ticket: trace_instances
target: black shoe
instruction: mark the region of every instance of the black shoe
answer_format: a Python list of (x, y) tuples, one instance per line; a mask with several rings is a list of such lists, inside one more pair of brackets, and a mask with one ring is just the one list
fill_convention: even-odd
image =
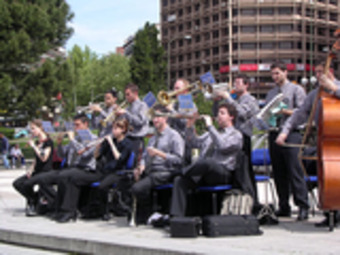
[(290, 217), (291, 215), (291, 210), (288, 209), (284, 210), (280, 209), (276, 211), (275, 214), (277, 217)]
[(37, 214), (36, 210), (34, 205), (30, 204), (32, 205), (27, 205), (26, 210), (25, 208), (26, 216), (31, 217), (36, 216)]
[(303, 221), (308, 219), (308, 209), (304, 208), (300, 208), (298, 214), (297, 221)]
[(109, 221), (111, 219), (111, 215), (108, 213), (106, 213), (100, 218), (104, 221)]
[(66, 223), (72, 220), (72, 221), (76, 221), (76, 215), (77, 217), (76, 213), (72, 212), (68, 212), (66, 213), (59, 214), (61, 215), (55, 220), (59, 223)]

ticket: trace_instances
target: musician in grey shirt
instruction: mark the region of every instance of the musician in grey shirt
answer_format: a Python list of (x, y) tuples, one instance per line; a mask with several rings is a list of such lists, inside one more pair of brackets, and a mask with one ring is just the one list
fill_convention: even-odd
[(172, 201), (170, 213), (173, 216), (184, 216), (186, 211), (187, 197), (188, 189), (194, 189), (200, 185), (209, 185), (230, 184), (233, 180), (233, 173), (235, 169), (237, 154), (242, 150), (242, 135), (233, 125), (233, 120), (237, 115), (235, 107), (229, 104), (221, 104), (219, 108), (217, 119), (219, 130), (212, 125), (212, 120), (210, 116), (204, 116), (204, 118), (208, 131), (201, 136), (197, 137), (194, 133), (193, 126), (197, 118), (189, 119), (187, 123), (186, 137), (186, 141), (195, 147), (201, 149), (200, 157), (196, 162), (183, 169), (182, 176), (176, 177), (172, 194)]
[[(151, 206), (150, 195), (151, 189), (155, 186), (171, 182), (174, 176), (182, 166), (184, 150), (184, 143), (183, 139), (177, 131), (168, 126), (166, 117), (160, 116), (153, 116), (153, 123), (157, 133), (150, 139), (141, 161), (137, 168), (134, 170), (134, 174), (136, 182), (131, 189), (132, 194), (137, 198), (137, 203), (139, 206), (139, 210), (141, 213), (137, 219), (138, 223), (145, 223), (151, 212)], [(155, 112), (164, 113), (168, 111), (162, 106), (159, 105), (154, 107)]]
[[(298, 148), (292, 147), (285, 147), (278, 145), (275, 141), (279, 132), (275, 130), (269, 133), (269, 150), (271, 158), (273, 170), (274, 179), (279, 200), (279, 209), (276, 213), (277, 216), (282, 217), (290, 217), (291, 213), (291, 208), (289, 203), (289, 199), (291, 192), (293, 195), (295, 204), (299, 207), (299, 211), (297, 219), (301, 221), (308, 219), (308, 211), (309, 207), (308, 200), (308, 192), (302, 169), (297, 158), (298, 152)], [(285, 121), (293, 112), (293, 111), (301, 106), (306, 96), (303, 88), (290, 82), (287, 78), (287, 73), (286, 64), (282, 63), (274, 63), (271, 67), (272, 78), (276, 84), (276, 87), (269, 91), (266, 98), (267, 103), (280, 93), (283, 93), (284, 97), (283, 103), (287, 104), (287, 109), (283, 109), (278, 113), (277, 128), (280, 129)], [(302, 137), (300, 133), (296, 130), (290, 134), (287, 140), (291, 143), (297, 144), (301, 143)]]
[[(117, 102), (117, 93), (115, 89), (111, 89), (105, 93), (104, 99), (105, 105), (105, 109), (102, 109), (99, 104), (94, 104), (90, 106), (90, 108), (93, 113), (92, 122), (95, 127), (99, 129), (99, 136), (102, 137), (111, 134), (112, 130), (112, 124), (113, 120), (107, 122), (107, 123), (103, 124), (103, 122), (117, 107), (116, 100)], [(97, 112), (100, 115), (96, 116), (93, 114)]]
[[(243, 150), (248, 157), (249, 173), (254, 191), (255, 192), (254, 197), (255, 206), (258, 207), (259, 206), (257, 196), (257, 186), (255, 180), (255, 176), (252, 165), (252, 154), (251, 137), (253, 133), (253, 126), (252, 121), (256, 114), (258, 113), (259, 109), (258, 103), (255, 97), (254, 97), (248, 92), (249, 82), (248, 76), (244, 75), (239, 75), (235, 77), (234, 85), (235, 91), (237, 98), (233, 99), (229, 92), (220, 90), (216, 92), (217, 97), (221, 97), (228, 103), (233, 104), (237, 111), (237, 117), (235, 121), (235, 128), (241, 131), (243, 135)], [(213, 104), (217, 104), (216, 100)]]
[[(321, 88), (316, 88), (309, 93), (306, 98), (302, 106), (294, 112), (290, 119), (289, 117), (283, 126), (281, 132), (277, 138), (276, 143), (280, 145), (284, 145), (286, 141), (289, 134), (300, 125), (307, 122), (312, 110), (315, 99), (318, 95), (318, 90)], [(316, 75), (318, 82), (328, 93), (333, 94), (340, 99), (340, 81), (335, 78), (331, 72), (326, 76), (324, 73), (324, 63), (322, 62), (317, 64), (315, 68)], [(317, 175), (317, 162), (313, 160), (314, 161), (306, 161), (304, 162), (307, 173), (313, 175)], [(314, 225), (317, 227), (328, 227), (330, 222), (330, 215), (327, 213), (325, 213), (326, 218), (322, 221)], [(315, 156), (317, 147), (309, 147), (304, 150), (304, 154), (310, 156)], [(317, 127), (318, 124), (320, 104), (320, 100), (316, 107), (314, 118), (314, 122)], [(339, 213), (335, 211), (334, 220), (335, 225), (339, 220)]]
[[(94, 156), (95, 147), (87, 148), (85, 144), (89, 141), (83, 141), (84, 137), (73, 136), (74, 134), (69, 133), (70, 144), (62, 147), (60, 142), (58, 142), (58, 152), (60, 156), (67, 155), (68, 168), (62, 171), (61, 172), (58, 177), (58, 182), (57, 203), (56, 207), (58, 214), (55, 219), (58, 222), (62, 223), (70, 221), (71, 219), (75, 220), (77, 213), (76, 214), (81, 187), (90, 185), (91, 183), (101, 179), (101, 172), (96, 170), (96, 162)], [(79, 130), (86, 130), (89, 132), (90, 140), (97, 138), (98, 137), (94, 135), (87, 129), (89, 121), (85, 114), (74, 117), (74, 128), (80, 132)]]
[(128, 134), (127, 137), (131, 140), (133, 149), (133, 150), (137, 156), (142, 148), (144, 148), (144, 137), (147, 135), (149, 127), (148, 122), (148, 107), (145, 102), (141, 101), (139, 98), (138, 90), (138, 86), (134, 84), (130, 83), (125, 88), (125, 98), (130, 105), (127, 109), (119, 109), (117, 112), (117, 116), (125, 115), (123, 116), (127, 119), (132, 129)]

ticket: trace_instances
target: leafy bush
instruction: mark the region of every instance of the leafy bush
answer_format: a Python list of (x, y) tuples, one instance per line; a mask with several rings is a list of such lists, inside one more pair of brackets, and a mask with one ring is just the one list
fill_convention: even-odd
[(3, 133), (8, 139), (12, 139), (14, 135), (14, 128), (0, 127), (0, 133)]

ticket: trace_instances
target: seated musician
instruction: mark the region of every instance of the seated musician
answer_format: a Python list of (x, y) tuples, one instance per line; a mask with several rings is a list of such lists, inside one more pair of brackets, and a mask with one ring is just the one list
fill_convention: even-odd
[[(95, 147), (89, 148), (86, 147), (87, 141), (84, 141), (79, 135), (75, 136), (73, 132), (68, 132), (70, 142), (67, 146), (62, 146), (60, 140), (58, 143), (58, 153), (61, 155), (68, 155), (68, 167), (59, 174), (57, 179), (58, 183), (57, 198), (56, 208), (58, 213), (56, 214), (55, 219), (57, 222), (62, 223), (67, 222), (71, 220), (75, 220), (77, 215), (77, 208), (81, 187), (90, 185), (93, 182), (100, 180), (102, 176), (100, 171), (96, 171), (96, 162), (94, 156)], [(98, 138), (90, 132), (87, 128), (89, 121), (85, 114), (74, 117), (74, 125), (75, 129), (81, 125), (83, 129), (87, 129), (91, 137), (93, 139)]]
[(29, 144), (34, 151), (35, 157), (35, 161), (25, 175), (22, 176), (15, 180), (13, 183), (14, 188), (26, 198), (27, 202), (26, 212), (26, 216), (36, 216), (36, 205), (38, 201), (38, 194), (33, 189), (34, 185), (38, 183), (42, 175), (46, 172), (52, 168), (53, 142), (44, 131), (42, 127), (42, 120), (33, 120), (30, 124), (30, 128), (32, 135), (39, 139), (35, 142), (29, 139)]
[(194, 130), (194, 124), (197, 118), (189, 119), (187, 123), (186, 136), (186, 142), (191, 143), (195, 147), (201, 150), (200, 158), (194, 163), (182, 170), (182, 175), (175, 178), (172, 194), (172, 200), (170, 214), (172, 216), (185, 216), (187, 201), (187, 196), (189, 189), (194, 189), (201, 185), (211, 185), (230, 184), (233, 180), (233, 173), (235, 169), (237, 154), (242, 150), (242, 135), (233, 125), (233, 120), (237, 117), (237, 113), (235, 107), (229, 104), (221, 104), (218, 109), (217, 121), (219, 129), (214, 127), (210, 116), (204, 116), (204, 120), (208, 131), (199, 137), (196, 136)]
[[(167, 117), (159, 116), (155, 115), (152, 120), (156, 132), (154, 136), (150, 138), (139, 165), (134, 172), (136, 182), (132, 186), (131, 191), (132, 195), (136, 198), (138, 207), (137, 212), (137, 223), (144, 224), (151, 213), (151, 205), (150, 194), (153, 187), (171, 182), (178, 169), (182, 166), (184, 150), (184, 141), (178, 132), (167, 125)], [(162, 106), (158, 105), (154, 107), (155, 112), (165, 113), (169, 112)]]
[(90, 109), (95, 113), (99, 113), (99, 116), (97, 116), (92, 119), (94, 122), (95, 127), (99, 127), (99, 136), (102, 137), (111, 134), (112, 125), (111, 124), (113, 123), (107, 123), (106, 127), (104, 127), (101, 123), (105, 118), (117, 108), (117, 103), (116, 105), (117, 97), (117, 93), (115, 89), (111, 89), (105, 93), (104, 99), (105, 105), (105, 109), (102, 109), (99, 104), (94, 104), (90, 106)]
[(121, 175), (117, 175), (116, 171), (125, 169), (128, 160), (131, 154), (132, 150), (132, 146), (130, 140), (126, 136), (127, 131), (128, 133), (129, 127), (128, 129), (129, 124), (127, 120), (123, 118), (115, 120), (112, 126), (112, 135), (105, 136), (105, 141), (96, 149), (95, 156), (97, 160), (104, 156), (106, 160), (106, 162), (102, 169), (99, 170), (103, 173), (103, 177), (98, 188), (102, 191), (104, 204), (106, 209), (107, 209), (103, 218), (105, 220), (109, 220), (109, 213), (107, 203), (107, 195), (108, 191), (112, 186), (114, 184), (119, 184), (121, 180), (122, 176)]
[[(298, 126), (307, 122), (312, 110), (313, 105), (315, 98), (318, 94), (318, 86), (308, 94), (302, 105), (299, 109), (295, 111), (291, 117), (287, 119), (282, 128), (282, 130), (276, 140), (277, 144), (284, 145), (288, 136), (292, 130), (296, 129)], [(336, 79), (330, 71), (328, 75), (324, 75), (324, 69), (325, 63), (321, 62), (315, 66), (316, 77), (319, 85), (325, 89), (325, 91), (335, 96), (340, 99), (340, 81)], [(311, 162), (306, 162), (306, 169), (308, 174), (315, 175), (317, 171), (316, 166), (316, 160)], [(325, 227), (329, 225), (329, 214), (326, 214), (326, 219), (319, 223), (316, 223), (315, 226), (320, 227)], [(309, 156), (316, 155), (316, 147), (312, 147), (305, 150), (305, 153), (308, 153)], [(316, 111), (314, 118), (314, 123), (318, 124), (319, 115), (320, 101), (317, 106)], [(338, 220), (338, 216), (335, 216), (334, 220), (336, 224)]]
[(148, 107), (145, 102), (141, 101), (139, 98), (139, 89), (137, 85), (131, 83), (125, 86), (125, 100), (131, 105), (126, 109), (119, 109), (117, 112), (117, 116), (124, 116), (129, 122), (130, 127), (131, 125), (131, 129), (126, 136), (131, 140), (134, 153), (138, 156), (140, 149), (144, 148), (144, 137), (147, 135), (149, 127), (148, 122), (149, 122), (147, 114), (148, 110)]
[[(60, 175), (60, 173), (66, 171), (75, 166), (76, 163), (80, 161), (82, 156), (77, 154), (75, 146), (72, 146), (72, 143), (65, 146), (61, 146), (63, 141), (65, 133), (62, 133), (57, 136), (56, 140), (57, 144), (57, 153), (59, 157), (66, 160), (65, 166), (61, 169), (52, 169), (52, 166), (46, 173), (42, 173), (38, 181), (39, 189), (52, 211), (51, 217), (53, 218), (57, 216), (55, 212), (57, 208), (56, 207), (57, 191), (54, 187), (58, 182)], [(87, 130), (89, 126), (89, 120), (85, 114), (77, 114), (73, 119), (73, 126), (74, 132), (70, 131), (66, 133), (66, 137), (70, 139), (74, 137), (74, 133), (80, 130)]]

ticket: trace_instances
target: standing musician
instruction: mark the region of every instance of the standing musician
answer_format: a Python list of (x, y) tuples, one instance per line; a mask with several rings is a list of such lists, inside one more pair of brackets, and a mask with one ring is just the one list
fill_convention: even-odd
[(144, 148), (144, 137), (147, 135), (149, 126), (148, 125), (148, 119), (147, 115), (148, 111), (148, 107), (145, 102), (141, 101), (139, 98), (138, 90), (139, 90), (137, 85), (130, 83), (125, 88), (125, 98), (130, 105), (127, 109), (117, 109), (117, 117), (122, 115), (128, 120), (131, 127), (132, 128), (126, 136), (131, 140), (134, 153), (138, 155), (140, 148)]
[(30, 129), (33, 136), (39, 139), (35, 142), (31, 139), (29, 140), (29, 144), (34, 151), (35, 155), (35, 161), (25, 175), (20, 177), (13, 182), (13, 185), (16, 190), (26, 198), (27, 202), (26, 212), (26, 216), (36, 216), (36, 208), (35, 208), (39, 198), (37, 193), (33, 189), (34, 185), (38, 183), (41, 175), (52, 168), (53, 142), (44, 131), (42, 127), (42, 120), (33, 120), (30, 124)]
[[(217, 97), (223, 98), (228, 103), (233, 105), (236, 109), (237, 113), (237, 117), (234, 122), (235, 124), (235, 128), (239, 130), (243, 135), (243, 150), (248, 157), (249, 169), (249, 174), (255, 194), (254, 201), (255, 199), (255, 206), (258, 206), (257, 189), (255, 180), (255, 176), (252, 165), (251, 154), (252, 156), (251, 138), (253, 129), (252, 118), (258, 113), (259, 109), (258, 103), (255, 97), (254, 97), (248, 92), (249, 84), (249, 78), (245, 75), (238, 75), (235, 80), (234, 84), (235, 92), (238, 98), (235, 100), (231, 97), (230, 93), (226, 91), (217, 91)], [(214, 101), (215, 108), (218, 101)]]
[(208, 131), (199, 137), (196, 136), (193, 127), (197, 117), (188, 120), (186, 131), (186, 142), (190, 143), (192, 146), (201, 150), (200, 158), (194, 163), (182, 170), (182, 175), (175, 178), (172, 194), (172, 200), (170, 214), (172, 216), (185, 216), (188, 190), (193, 189), (200, 185), (210, 185), (229, 184), (233, 182), (233, 173), (236, 167), (237, 155), (242, 147), (242, 135), (233, 125), (233, 120), (237, 118), (237, 113), (235, 107), (229, 104), (220, 104), (217, 119), (219, 130), (212, 125), (212, 120), (210, 116), (203, 116)]
[[(57, 202), (57, 210), (56, 221), (62, 223), (70, 221), (71, 219), (75, 220), (80, 192), (81, 187), (89, 185), (93, 182), (98, 181), (101, 177), (101, 173), (96, 170), (96, 162), (94, 156), (95, 147), (89, 148), (86, 147), (86, 141), (83, 141), (79, 135), (75, 136), (74, 132), (69, 132), (68, 134), (70, 142), (67, 146), (61, 146), (61, 140), (57, 140), (58, 146), (58, 154), (63, 157), (67, 155), (67, 159), (68, 167), (59, 174), (57, 179), (58, 183)], [(92, 139), (98, 138), (92, 134), (88, 128), (89, 119), (83, 113), (74, 117), (74, 126), (75, 130), (88, 130)]]
[[(308, 94), (301, 107), (294, 112), (291, 117), (286, 120), (279, 135), (276, 140), (276, 143), (280, 145), (284, 145), (291, 131), (295, 129), (300, 125), (306, 123), (311, 113), (315, 99), (318, 94), (318, 88), (315, 88)], [(330, 71), (327, 76), (324, 73), (325, 62), (321, 62), (315, 66), (316, 77), (319, 83), (324, 89), (327, 93), (333, 94), (340, 99), (340, 81), (336, 79)], [(314, 160), (312, 163), (308, 163), (307, 172), (311, 174), (315, 175), (317, 171), (316, 163)], [(316, 223), (315, 226), (320, 227), (325, 227), (329, 226), (330, 221), (329, 214), (326, 214), (326, 219), (319, 223)], [(320, 101), (317, 106), (314, 118), (314, 122), (317, 126), (319, 115)], [(308, 154), (316, 154), (316, 149), (315, 147), (309, 148), (310, 150)], [(335, 214), (334, 221), (336, 225), (338, 219)]]
[[(99, 190), (102, 191), (104, 204), (105, 204), (106, 212), (103, 217), (104, 220), (109, 220), (108, 202), (107, 199), (108, 198), (107, 194), (109, 190), (113, 184), (119, 184), (122, 176), (116, 174), (117, 170), (125, 169), (128, 160), (131, 154), (132, 150), (132, 146), (130, 140), (126, 136), (129, 129), (129, 124), (127, 120), (123, 118), (118, 118), (120, 119), (115, 120), (112, 126), (112, 134), (105, 136), (104, 142), (99, 146), (95, 152), (95, 156), (97, 160), (101, 158), (99, 157), (105, 156), (106, 160), (106, 163), (102, 169), (100, 169), (103, 175), (103, 179), (100, 181)], [(118, 189), (120, 188), (118, 185)]]
[[(137, 209), (138, 215), (137, 219), (138, 223), (145, 223), (151, 212), (150, 192), (153, 187), (171, 182), (177, 171), (182, 166), (184, 150), (184, 141), (178, 132), (167, 125), (167, 117), (159, 116), (155, 115), (152, 120), (157, 134), (150, 138), (146, 149), (143, 154), (140, 164), (134, 171), (136, 183), (131, 188), (132, 195), (137, 199), (138, 211)], [(167, 113), (168, 111), (165, 107), (158, 105), (154, 107), (155, 113)]]
[[(168, 124), (174, 129), (184, 138), (185, 136), (185, 130), (187, 119), (185, 118), (181, 118), (183, 114), (192, 114), (197, 111), (196, 105), (194, 105), (194, 108), (190, 111), (186, 113), (181, 112), (179, 108), (179, 102), (177, 101), (173, 103), (168, 105), (167, 108), (175, 117), (172, 117), (168, 118)], [(174, 91), (177, 91), (189, 86), (189, 81), (185, 79), (181, 78), (175, 82), (174, 87)], [(185, 165), (187, 165), (191, 163), (191, 159), (192, 155), (191, 147), (186, 144), (185, 145), (185, 150), (184, 161)], [(181, 95), (189, 93), (187, 91), (183, 91), (182, 93), (177, 94), (177, 98), (180, 94)]]
[[(294, 109), (301, 107), (306, 96), (305, 92), (301, 86), (291, 83), (287, 78), (287, 73), (286, 64), (280, 62), (272, 64), (271, 69), (272, 78), (276, 85), (276, 86), (267, 93), (266, 99), (266, 103), (270, 102), (274, 97), (282, 92), (285, 97), (283, 101), (287, 104), (287, 109), (282, 109), (278, 114), (277, 127), (279, 131), (274, 130), (269, 132), (269, 149), (272, 162), (273, 171), (276, 188), (279, 199), (279, 209), (276, 213), (277, 216), (284, 217), (290, 217), (291, 213), (289, 202), (290, 189), (292, 191), (295, 203), (299, 208), (297, 220), (301, 221), (308, 219), (308, 211), (309, 207), (308, 200), (308, 194), (307, 185), (305, 181), (303, 172), (298, 160), (298, 148), (286, 147), (279, 145), (275, 142), (278, 135), (282, 129), (284, 121), (293, 113)], [(287, 142), (297, 144), (301, 143), (302, 138), (300, 132), (294, 129), (287, 138)]]
[(99, 116), (95, 117), (94, 120), (94, 125), (99, 128), (99, 135), (100, 137), (104, 137), (106, 135), (111, 134), (111, 131), (112, 123), (108, 123), (105, 128), (101, 123), (107, 116), (115, 110), (116, 110), (117, 106), (116, 102), (117, 100), (117, 93), (115, 89), (111, 89), (105, 93), (104, 99), (106, 108), (102, 109), (99, 104), (94, 104), (90, 106), (91, 111), (99, 113)]

